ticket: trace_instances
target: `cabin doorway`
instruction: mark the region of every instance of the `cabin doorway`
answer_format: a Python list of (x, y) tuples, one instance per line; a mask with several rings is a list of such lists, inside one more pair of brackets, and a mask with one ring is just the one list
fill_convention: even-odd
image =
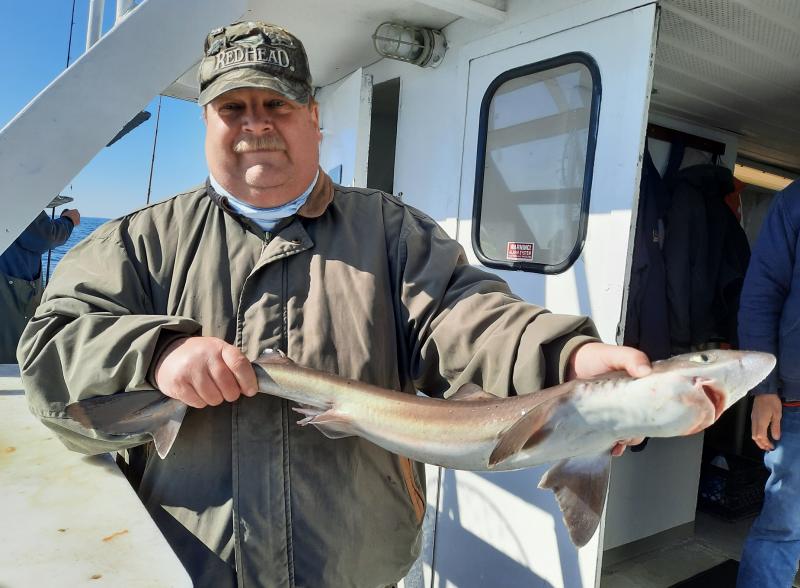
[[(767, 472), (763, 465), (763, 454), (750, 439), (750, 415), (753, 399), (746, 397), (724, 413), (718, 422), (704, 432), (689, 438), (652, 439), (643, 451), (627, 455), (615, 464), (607, 516), (606, 546), (600, 588), (669, 588), (696, 577), (699, 583), (686, 585), (733, 586), (742, 548), (749, 529), (760, 509)], [(660, 175), (667, 171), (670, 150), (679, 142), (688, 143), (678, 169), (684, 170), (697, 165), (720, 164), (734, 172), (734, 191), (725, 198), (752, 249), (775, 193), (798, 176), (791, 172), (744, 159), (736, 159), (736, 138), (663, 117), (652, 116), (665, 126), (653, 136), (648, 128), (649, 153)], [(658, 519), (659, 532), (641, 533), (643, 522)], [(664, 128), (675, 131), (671, 138)], [(645, 205), (641, 193), (639, 206)], [(624, 482), (615, 489), (614, 482)], [(719, 342), (722, 347), (730, 342)]]
[(387, 193), (394, 193), (394, 180), (395, 158), (400, 97), (400, 77), (373, 85), (367, 177), (367, 187), (375, 188)]

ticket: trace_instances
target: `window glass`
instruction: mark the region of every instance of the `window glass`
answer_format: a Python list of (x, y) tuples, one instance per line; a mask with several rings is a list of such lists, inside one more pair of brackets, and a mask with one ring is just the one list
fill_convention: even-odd
[(498, 77), (489, 88), (483, 102), (476, 193), (476, 233), (473, 237), (479, 257), (487, 265), (552, 273), (565, 270), (577, 258), (584, 238), (599, 94), (597, 69), (589, 58), (572, 55), (542, 64), (519, 68)]

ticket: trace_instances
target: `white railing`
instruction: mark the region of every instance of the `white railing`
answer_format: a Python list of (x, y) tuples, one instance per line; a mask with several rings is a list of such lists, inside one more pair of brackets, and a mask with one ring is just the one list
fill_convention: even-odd
[[(90, 0), (88, 16), (88, 21), (86, 43), (87, 50), (97, 42), (102, 37), (102, 27), (105, 4), (105, 0)], [(115, 26), (135, 5), (135, 0), (116, 0)]]
[[(105, 34), (58, 76), (0, 130), (0, 236), (0, 252), (4, 251), (30, 222), (120, 130), (137, 113), (200, 58), (200, 46), (208, 31), (219, 24), (240, 19), (247, 9), (247, 0), (140, 0)], [(48, 140), (41, 140), (44, 132)]]

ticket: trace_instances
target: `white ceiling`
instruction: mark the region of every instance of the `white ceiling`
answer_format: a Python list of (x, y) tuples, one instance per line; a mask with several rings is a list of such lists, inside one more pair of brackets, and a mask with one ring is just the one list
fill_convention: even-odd
[(652, 109), (733, 132), (739, 136), (739, 153), (747, 158), (800, 172), (800, 0), (663, 0), (662, 11), (654, 74)]
[[(662, 11), (654, 74), (653, 110), (732, 132), (739, 136), (740, 155), (800, 173), (800, 0), (662, 0)], [(458, 18), (468, 18), (495, 25), (503, 16), (506, 0), (352, 0), (341, 2), (326, 0), (304, 0), (305, 10), (299, 11), (292, 3), (250, 0), (248, 11), (243, 17), (263, 20), (284, 26), (302, 39), (311, 58), (312, 75), (317, 86), (330, 84), (358, 68), (380, 59), (372, 45), (371, 35), (380, 23), (389, 20), (441, 29)], [(197, 94), (196, 69), (192, 68), (164, 93), (194, 100)]]
[[(310, 57), (311, 72), (315, 86), (325, 86), (338, 80), (360, 67), (381, 59), (373, 47), (372, 34), (380, 23), (387, 21), (398, 22), (439, 29), (459, 18), (466, 18), (493, 25), (504, 18), (505, 0), (349, 0), (345, 3), (328, 0), (303, 0), (303, 11), (291, 2), (273, 2), (265, 0), (249, 0), (249, 7), (242, 19), (262, 20), (282, 26), (302, 40)], [(164, 94), (185, 99), (197, 99), (196, 65), (178, 79)], [(198, 59), (201, 48), (198, 44)], [(319, 23), (327, 23), (323, 28)]]

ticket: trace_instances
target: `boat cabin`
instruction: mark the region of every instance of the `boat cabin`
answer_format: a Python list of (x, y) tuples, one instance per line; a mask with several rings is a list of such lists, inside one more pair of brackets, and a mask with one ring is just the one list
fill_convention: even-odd
[[(693, 165), (722, 166), (740, 180), (728, 202), (750, 244), (773, 194), (800, 174), (800, 3), (784, 0), (374, 0), (268, 2), (264, 0), (117, 0), (118, 17), (112, 29), (100, 31), (96, 15), (88, 50), (0, 131), (0, 177), (13, 188), (3, 191), (0, 250), (156, 95), (192, 101), (197, 97), (196, 69), (204, 36), (213, 27), (243, 19), (263, 19), (286, 27), (305, 42), (321, 112), (323, 168), (340, 184), (380, 188), (427, 213), (464, 246), (470, 261), (500, 274), (519, 296), (557, 312), (591, 315), (606, 343), (630, 341), (632, 321), (643, 324), (632, 310), (637, 276), (637, 243), (665, 237), (640, 212), (646, 201), (641, 187), (649, 160), (664, 183)], [(738, 509), (714, 497), (707, 475), (733, 480), (739, 463), (757, 478), (759, 456), (749, 437), (749, 402), (743, 399), (714, 429), (689, 437), (650, 440), (644, 450), (615, 459), (603, 525), (580, 551), (571, 544), (553, 495), (536, 487), (547, 466), (518, 472), (483, 474), (428, 467), (428, 505), (422, 554), (405, 587), (551, 586), (556, 588), (668, 586), (738, 554), (758, 497)], [(704, 341), (689, 341), (691, 348), (734, 345), (728, 337), (715, 333)], [(44, 117), (51, 122), (46, 144), (32, 140)], [(667, 292), (645, 311), (669, 314)], [(96, 14), (104, 2), (91, 0)]]

